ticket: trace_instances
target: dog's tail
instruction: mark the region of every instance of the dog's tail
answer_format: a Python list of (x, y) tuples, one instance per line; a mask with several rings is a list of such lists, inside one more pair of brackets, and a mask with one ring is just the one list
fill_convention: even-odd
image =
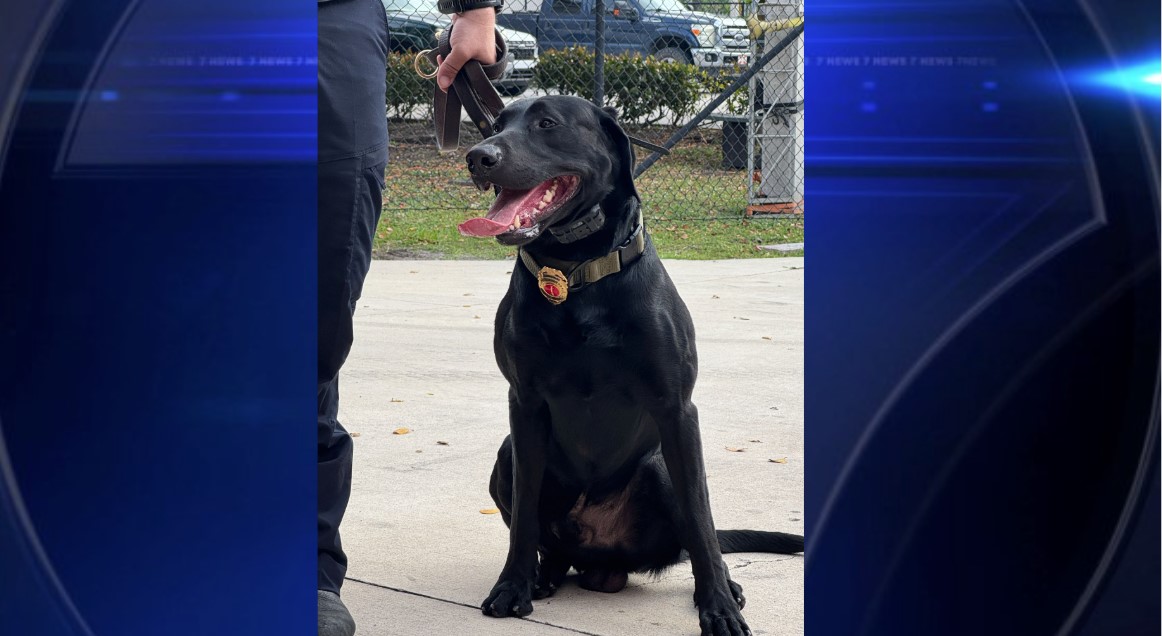
[(788, 554), (804, 552), (804, 536), (780, 532), (751, 530), (718, 530), (717, 535), (722, 553), (757, 552)]

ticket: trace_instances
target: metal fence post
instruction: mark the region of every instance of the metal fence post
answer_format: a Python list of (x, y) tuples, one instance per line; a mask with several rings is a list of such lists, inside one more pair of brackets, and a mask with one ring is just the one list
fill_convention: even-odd
[[(779, 54), (767, 68), (757, 75), (751, 95), (755, 105), (751, 108), (753, 120), (750, 130), (749, 149), (752, 155), (751, 169), (760, 171), (759, 177), (748, 181), (748, 213), (802, 213), (804, 205), (804, 138), (803, 117), (804, 89), (804, 41), (800, 39)], [(761, 26), (761, 42), (764, 47), (786, 32), (786, 27), (804, 14), (803, 0), (768, 0), (755, 5), (756, 25)]]
[(595, 63), (593, 97), (593, 103), (599, 107), (604, 107), (604, 86), (605, 80), (604, 73), (605, 39), (605, 0), (595, 0), (594, 10), (595, 14)]
[[(803, 32), (804, 28), (803, 23), (799, 22), (784, 35), (777, 43), (772, 46), (744, 72), (740, 75), (712, 100), (708, 103), (683, 126), (673, 133), (662, 146), (668, 150), (672, 148), (744, 84), (748, 83), (753, 76), (764, 68), (773, 58), (795, 42)], [(656, 162), (661, 156), (661, 152), (655, 151), (638, 164), (633, 173), (634, 178), (639, 176)]]

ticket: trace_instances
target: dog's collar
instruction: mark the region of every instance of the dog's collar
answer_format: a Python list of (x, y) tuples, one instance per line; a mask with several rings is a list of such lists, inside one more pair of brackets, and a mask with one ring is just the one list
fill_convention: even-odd
[(568, 224), (560, 227), (550, 227), (549, 231), (561, 244), (568, 244), (589, 236), (603, 227), (606, 218), (600, 204), (596, 204), (586, 213), (579, 218)]
[(637, 222), (630, 236), (614, 250), (603, 256), (583, 261), (564, 261), (543, 257), (540, 263), (524, 249), (519, 250), (520, 259), (526, 268), (537, 278), (538, 286), (543, 296), (554, 305), (564, 302), (570, 291), (576, 291), (605, 277), (619, 272), (640, 257), (645, 248), (644, 222), (636, 200), (631, 198), (637, 213)]

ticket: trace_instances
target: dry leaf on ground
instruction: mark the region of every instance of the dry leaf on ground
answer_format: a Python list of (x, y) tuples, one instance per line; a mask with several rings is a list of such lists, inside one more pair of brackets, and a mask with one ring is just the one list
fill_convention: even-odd
[(743, 452), (747, 449), (740, 447), (732, 447), (729, 446), (725, 447), (726, 450), (732, 452)]
[(446, 441), (438, 440), (436, 443), (438, 445), (447, 446), (450, 444)]
[(411, 429), (404, 427), (394, 429), (393, 434), (398, 435), (404, 435), (410, 433)]
[(353, 438), (355, 437), (359, 437), (361, 433), (357, 432), (352, 432), (348, 434)]
[(499, 513), (499, 509), (495, 508), (488, 508), (479, 510), (480, 514), (490, 515)]
[(784, 464), (788, 462), (787, 458), (783, 457), (785, 458), (771, 459), (769, 460), (770, 462), (775, 463)]

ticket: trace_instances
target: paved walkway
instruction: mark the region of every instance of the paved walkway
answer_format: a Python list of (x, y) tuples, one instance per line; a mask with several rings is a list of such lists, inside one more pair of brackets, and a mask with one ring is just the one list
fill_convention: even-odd
[[(486, 618), (477, 609), (506, 559), (507, 531), (499, 515), (479, 512), (494, 507), (486, 487), (496, 450), (507, 431), (506, 385), (495, 366), (492, 350), (492, 319), (513, 267), (512, 261), (376, 261), (373, 265), (356, 317), (356, 343), (341, 380), (341, 421), (357, 436), (352, 499), (341, 531), (351, 564), (343, 593), (363, 636), (587, 634), (605, 636), (698, 635), (697, 615), (691, 600), (693, 582), (688, 564), (680, 564), (657, 580), (633, 574), (625, 591), (611, 595), (584, 591), (569, 581), (553, 598), (535, 602), (535, 612), (525, 620)], [(698, 335), (700, 374), (694, 398), (699, 409), (713, 510), (718, 527), (803, 531), (803, 259), (786, 258), (725, 261), (670, 261), (665, 264), (693, 315)], [(803, 634), (803, 557), (739, 553), (726, 557), (734, 579), (743, 585), (748, 601), (744, 614), (756, 634), (791, 636)]]

